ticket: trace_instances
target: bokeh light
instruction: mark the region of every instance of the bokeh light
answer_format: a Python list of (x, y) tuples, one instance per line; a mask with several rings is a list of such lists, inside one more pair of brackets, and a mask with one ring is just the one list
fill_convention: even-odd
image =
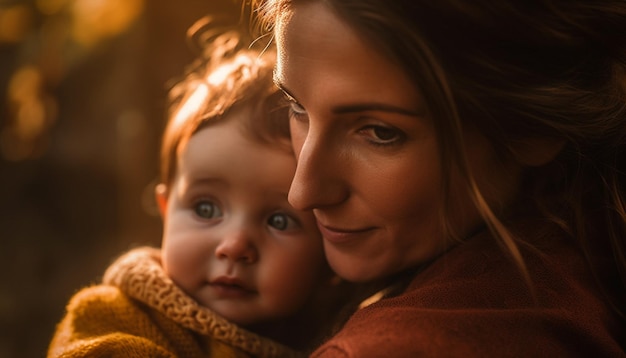
[(144, 4), (144, 0), (73, 0), (71, 7), (72, 21), (73, 24), (72, 31), (73, 38), (82, 45), (87, 46), (93, 46), (101, 41), (119, 34), (127, 30), (129, 26), (133, 23), (142, 12)]

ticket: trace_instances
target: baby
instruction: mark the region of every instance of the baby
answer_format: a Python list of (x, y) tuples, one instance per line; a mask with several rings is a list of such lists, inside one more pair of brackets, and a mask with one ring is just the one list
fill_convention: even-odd
[(164, 223), (162, 248), (136, 248), (121, 257), (107, 269), (102, 284), (83, 289), (73, 297), (49, 347), (48, 357), (107, 356), (175, 357), (218, 356), (296, 356), (314, 346), (333, 314), (348, 301), (344, 284), (338, 282), (325, 260), (321, 239), (313, 214), (297, 210), (289, 205), (287, 198), (296, 163), (290, 144), (287, 111), (272, 82), (274, 52), (270, 49), (259, 51), (243, 48), (240, 36), (231, 30), (214, 36), (207, 56), (171, 92), (173, 99), (169, 122), (164, 133), (161, 160), (161, 182), (156, 189), (156, 198)]

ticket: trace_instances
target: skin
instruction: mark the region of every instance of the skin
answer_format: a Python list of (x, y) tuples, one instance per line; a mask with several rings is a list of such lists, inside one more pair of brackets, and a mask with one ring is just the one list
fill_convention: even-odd
[[(427, 107), (420, 93), (400, 68), (339, 17), (323, 1), (296, 3), (291, 14), (278, 18), (275, 37), (279, 56), (274, 80), (291, 102), (291, 126), (293, 145), (298, 161), (296, 172), (289, 194), (289, 202), (299, 210), (313, 210), (324, 239), (325, 252), (331, 266), (341, 277), (354, 281), (366, 281), (383, 278), (428, 261), (446, 250), (454, 242), (442, 234), (441, 210), (442, 174), (437, 138)], [(477, 133), (466, 133), (466, 146), (470, 167), (487, 201), (495, 206), (506, 205), (515, 194), (519, 184), (520, 167), (513, 163), (501, 164), (488, 142)], [(482, 220), (459, 177), (451, 172), (452, 189), (450, 209), (446, 218), (462, 238), (481, 226)]]
[(164, 220), (164, 234), (162, 248), (164, 269), (176, 284), (201, 304), (213, 310), (227, 319), (241, 325), (252, 325), (275, 320), (292, 314), (301, 308), (328, 273), (321, 240), (312, 214), (294, 209), (287, 201), (287, 194), (295, 168), (295, 160), (292, 153), (254, 142), (244, 135), (238, 116), (252, 115), (246, 111), (238, 111), (196, 132), (180, 152), (176, 178), (168, 191), (162, 185), (157, 193)]

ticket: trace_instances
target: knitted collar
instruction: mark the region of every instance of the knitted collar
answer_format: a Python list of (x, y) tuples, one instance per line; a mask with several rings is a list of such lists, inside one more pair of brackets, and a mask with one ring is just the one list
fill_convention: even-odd
[(200, 305), (193, 299), (183, 292), (164, 272), (161, 263), (161, 253), (159, 249), (147, 247), (141, 247), (132, 250), (118, 258), (106, 271), (103, 278), (103, 283), (116, 286), (131, 297), (146, 304), (162, 313), (175, 322), (186, 328), (221, 341), (241, 349), (254, 356), (265, 357), (302, 357), (303, 355), (279, 343), (246, 330), (228, 321), (208, 308)]

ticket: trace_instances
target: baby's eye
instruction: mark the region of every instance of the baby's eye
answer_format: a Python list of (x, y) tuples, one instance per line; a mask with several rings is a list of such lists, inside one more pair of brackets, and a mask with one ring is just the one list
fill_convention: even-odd
[(197, 215), (202, 218), (207, 219), (211, 219), (222, 216), (222, 213), (219, 207), (215, 203), (208, 201), (202, 201), (195, 204), (194, 210)]
[(285, 231), (292, 228), (299, 224), (294, 219), (287, 215), (282, 213), (277, 213), (270, 216), (268, 220), (268, 225), (276, 229), (281, 231)]

